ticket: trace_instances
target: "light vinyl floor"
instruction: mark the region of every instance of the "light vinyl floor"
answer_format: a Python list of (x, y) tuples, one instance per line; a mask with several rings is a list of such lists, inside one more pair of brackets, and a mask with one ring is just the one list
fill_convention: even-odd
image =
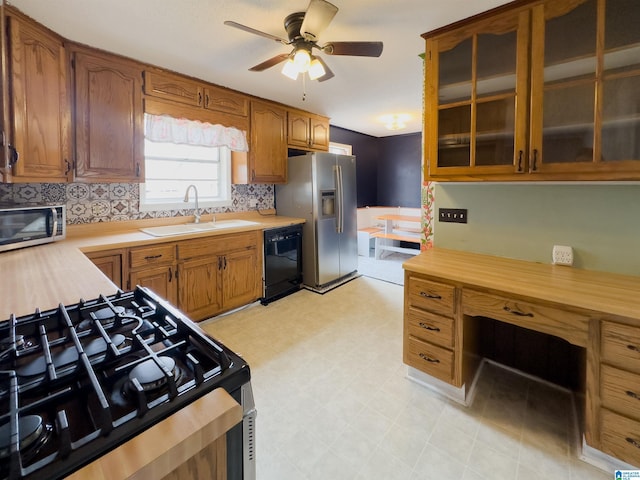
[(485, 365), (474, 404), (467, 408), (450, 401), (407, 379), (402, 359), (402, 323), (403, 287), (363, 276), (323, 295), (303, 290), (266, 306), (256, 304), (227, 316), (199, 324), (209, 333), (243, 356), (250, 365), (257, 410), (256, 437), (258, 480), (337, 480), (346, 479), (425, 480), (430, 479), (503, 480), (567, 479), (600, 480), (613, 478), (613, 474), (603, 472), (577, 459), (571, 400), (568, 393), (493, 365)]

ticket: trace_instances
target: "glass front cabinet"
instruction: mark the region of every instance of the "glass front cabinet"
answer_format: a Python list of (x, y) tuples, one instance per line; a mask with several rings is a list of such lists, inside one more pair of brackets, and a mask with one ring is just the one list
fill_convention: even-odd
[(548, 0), (529, 3), (509, 10), (502, 8), (465, 23), (425, 35), (425, 177), (437, 180), (593, 180), (640, 179), (640, 19), (638, 0)]

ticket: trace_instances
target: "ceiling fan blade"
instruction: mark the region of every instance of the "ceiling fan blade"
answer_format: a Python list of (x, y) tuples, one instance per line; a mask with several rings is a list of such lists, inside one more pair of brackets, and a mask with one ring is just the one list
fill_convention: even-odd
[(359, 42), (355, 41), (353, 42), (330, 42), (323, 46), (322, 49), (326, 54), (333, 55), (361, 56), (372, 57), (379, 57), (383, 50), (383, 42)]
[(276, 65), (286, 60), (289, 56), (289, 54), (280, 54), (269, 59), (249, 69), (250, 71), (254, 71), (258, 72), (263, 71)]
[(321, 32), (325, 30), (339, 9), (334, 5), (325, 0), (311, 0), (305, 14), (304, 19), (300, 28), (300, 34), (309, 40), (313, 41), (317, 41)]
[(250, 33), (270, 39), (286, 45), (290, 44), (288, 41), (280, 37), (263, 32), (244, 25), (238, 23), (233, 21), (225, 21), (224, 24), (244, 31)]
[(322, 82), (330, 79), (334, 77), (334, 74), (321, 57), (318, 56), (314, 57), (321, 63), (325, 71), (324, 75), (316, 79), (318, 82)]

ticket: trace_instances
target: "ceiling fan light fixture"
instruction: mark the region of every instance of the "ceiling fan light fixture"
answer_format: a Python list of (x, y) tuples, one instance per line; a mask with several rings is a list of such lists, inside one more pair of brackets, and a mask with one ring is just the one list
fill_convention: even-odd
[(306, 49), (302, 48), (298, 48), (294, 55), (293, 61), (299, 73), (307, 72), (310, 66), (311, 62), (311, 55)]
[(316, 58), (314, 58), (309, 66), (308, 73), (311, 80), (315, 80), (325, 75), (326, 73), (325, 69), (321, 62)]
[(290, 57), (285, 63), (282, 69), (282, 74), (293, 80), (296, 80), (298, 76), (299, 72), (297, 67), (293, 60)]
[(410, 120), (411, 116), (407, 114), (388, 114), (380, 117), (380, 119), (385, 125), (388, 130), (400, 130), (406, 128), (406, 121)]

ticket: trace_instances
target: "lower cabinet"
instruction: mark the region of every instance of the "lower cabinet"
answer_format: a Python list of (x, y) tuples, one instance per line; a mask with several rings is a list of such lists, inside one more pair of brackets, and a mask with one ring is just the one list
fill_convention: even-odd
[(147, 287), (160, 296), (175, 305), (177, 297), (177, 283), (174, 272), (175, 266), (169, 263), (168, 265), (158, 266), (130, 272), (129, 279), (129, 286), (134, 289), (136, 285)]
[(114, 250), (112, 251), (94, 252), (85, 254), (118, 288), (123, 289), (123, 263), (122, 258), (123, 254), (121, 250)]
[(178, 298), (179, 308), (191, 319), (200, 320), (211, 316), (223, 310), (223, 304), (221, 296), (221, 289), (220, 266), (222, 257), (214, 256), (205, 256), (180, 262), (178, 266), (179, 287)]

